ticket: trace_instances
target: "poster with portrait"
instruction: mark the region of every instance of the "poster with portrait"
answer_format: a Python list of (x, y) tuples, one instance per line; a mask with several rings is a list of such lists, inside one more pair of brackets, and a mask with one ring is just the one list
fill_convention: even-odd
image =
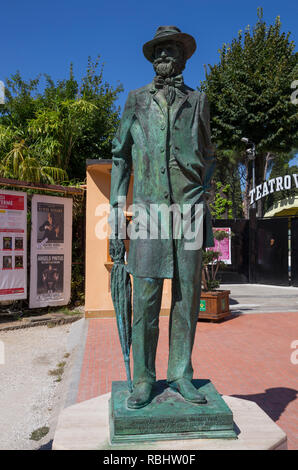
[(31, 259), (30, 308), (34, 308), (58, 305), (66, 305), (70, 302), (71, 280), (72, 238), (72, 199), (68, 198), (38, 195), (34, 195), (32, 199), (32, 219), (31, 242)]
[(36, 241), (39, 249), (56, 249), (60, 245), (64, 243), (64, 204), (57, 204), (46, 202), (37, 202), (37, 239)]
[(214, 239), (215, 246), (206, 249), (214, 251), (219, 251), (220, 253), (219, 260), (227, 264), (232, 264), (231, 257), (231, 228), (227, 227), (222, 228), (220, 227), (213, 227), (213, 232), (218, 231), (224, 231), (227, 233), (228, 237), (220, 241)]
[(51, 255), (37, 254), (37, 300), (63, 300), (63, 290), (64, 282), (63, 284), (64, 274), (64, 255)]
[(0, 285), (0, 301), (15, 300), (27, 298), (27, 194), (23, 192), (4, 190), (0, 190)]

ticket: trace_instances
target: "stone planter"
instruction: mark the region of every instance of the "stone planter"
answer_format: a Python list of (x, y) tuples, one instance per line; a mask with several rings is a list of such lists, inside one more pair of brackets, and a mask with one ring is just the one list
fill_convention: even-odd
[(200, 309), (198, 319), (208, 319), (214, 321), (218, 321), (230, 315), (229, 304), (229, 298), (230, 290), (215, 290), (215, 291), (201, 292)]

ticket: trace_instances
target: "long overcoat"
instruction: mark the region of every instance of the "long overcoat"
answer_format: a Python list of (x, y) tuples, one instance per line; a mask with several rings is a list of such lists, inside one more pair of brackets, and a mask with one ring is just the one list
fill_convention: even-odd
[[(213, 148), (210, 140), (209, 111), (206, 95), (186, 86), (176, 91), (177, 96), (169, 117), (161, 98), (161, 93), (152, 83), (129, 93), (118, 131), (113, 141), (113, 157), (110, 201), (112, 212), (116, 213), (119, 208), (119, 197), (127, 195), (132, 168), (134, 176), (133, 193), (133, 204), (150, 214), (150, 205), (171, 205), (171, 189), (168, 166), (169, 155), (176, 161), (178, 166), (189, 181), (184, 190), (185, 194), (184, 202), (191, 204), (204, 203), (204, 239), (203, 246), (214, 246), (210, 213), (208, 207), (205, 203), (207, 186), (210, 179), (214, 160), (213, 155)], [(130, 240), (130, 244), (127, 269), (131, 274), (141, 277), (164, 278), (174, 278), (174, 248), (173, 237), (170, 228), (169, 237), (160, 237), (153, 239), (144, 235), (148, 227), (146, 225), (138, 238)]]

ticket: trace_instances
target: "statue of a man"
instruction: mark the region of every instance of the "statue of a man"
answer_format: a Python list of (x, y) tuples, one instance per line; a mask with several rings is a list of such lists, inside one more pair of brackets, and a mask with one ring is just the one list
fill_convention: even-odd
[[(162, 230), (158, 230), (158, 237), (150, 235), (150, 228), (145, 224), (139, 223), (142, 236), (131, 237), (127, 269), (133, 276), (133, 313), (132, 344), (134, 368), (133, 373), (133, 391), (127, 401), (127, 407), (134, 409), (144, 407), (150, 402), (153, 385), (156, 379), (155, 361), (159, 330), (159, 318), (164, 278), (172, 278), (172, 297), (169, 332), (169, 354), (167, 380), (170, 386), (181, 394), (185, 400), (195, 403), (206, 403), (206, 399), (192, 383), (193, 373), (191, 358), (200, 303), (202, 246), (213, 246), (211, 219), (206, 202), (206, 182), (209, 178), (213, 160), (213, 151), (210, 140), (209, 109), (205, 94), (194, 90), (185, 85), (181, 74), (187, 61), (196, 50), (195, 38), (182, 32), (175, 26), (160, 26), (154, 38), (143, 46), (144, 55), (153, 65), (156, 75), (152, 83), (129, 93), (119, 128), (113, 143), (113, 158), (110, 203), (115, 214), (121, 210), (121, 201), (127, 194), (132, 168), (134, 173), (133, 203), (146, 214), (155, 213), (151, 208), (161, 204), (168, 208), (173, 205), (181, 209), (188, 208), (187, 215), (191, 214), (191, 226), (195, 218), (199, 223), (199, 228), (192, 245), (183, 231), (176, 238), (172, 217), (169, 223), (168, 236), (161, 235)], [(113, 246), (123, 244), (116, 229), (116, 239), (109, 241)], [(161, 218), (161, 227), (170, 218)]]

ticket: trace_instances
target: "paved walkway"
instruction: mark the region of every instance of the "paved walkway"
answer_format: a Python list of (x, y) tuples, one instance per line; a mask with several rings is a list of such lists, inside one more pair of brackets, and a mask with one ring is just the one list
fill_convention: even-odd
[[(255, 314), (235, 316), (221, 323), (199, 322), (193, 354), (194, 378), (209, 378), (220, 393), (254, 401), (287, 433), (289, 449), (298, 449), (298, 402), (297, 398), (298, 374), (298, 364), (291, 363), (291, 355), (294, 351), (291, 347), (292, 342), (298, 339), (298, 314), (290, 313), (277, 313)], [(82, 360), (81, 372), (78, 379), (78, 389), (75, 400), (80, 402), (110, 391), (112, 381), (126, 379), (115, 319), (93, 319), (88, 321), (85, 351)], [(157, 380), (166, 378), (168, 347), (168, 317), (160, 317), (160, 336), (157, 354)]]
[(291, 287), (273, 286), (257, 284), (222, 284), (220, 289), (227, 289), (231, 291), (230, 298), (230, 309), (234, 312), (247, 313), (286, 312), (298, 312), (298, 287)]

